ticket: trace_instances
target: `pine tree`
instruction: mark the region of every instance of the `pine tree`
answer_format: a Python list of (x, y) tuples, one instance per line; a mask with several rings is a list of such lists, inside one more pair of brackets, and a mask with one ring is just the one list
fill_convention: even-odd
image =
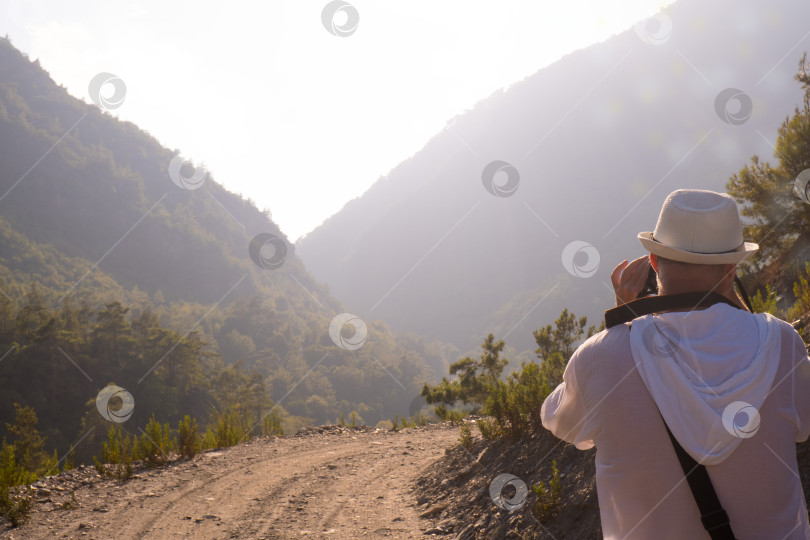
[(37, 430), (38, 418), (33, 408), (29, 406), (23, 406), (15, 402), (15, 421), (13, 425), (6, 422), (6, 427), (10, 434), (14, 437), (12, 442), (20, 463), (28, 470), (32, 472), (37, 471), (49, 457), (44, 450), (45, 440)]
[[(498, 381), (509, 360), (499, 357), (506, 343), (502, 340), (495, 342), (494, 335), (490, 333), (482, 344), (482, 354), (478, 360), (469, 357), (465, 357), (451, 364), (449, 369), (450, 375), (457, 375), (457, 380), (450, 381), (444, 376), (438, 385), (431, 387), (426, 384), (423, 388), (421, 394), (428, 404), (439, 404), (452, 407), (458, 400), (473, 406), (476, 411), (486, 400), (489, 394), (489, 387)], [(437, 408), (436, 413), (442, 416), (447, 408)]]
[(535, 352), (540, 361), (547, 359), (557, 351), (567, 360), (572, 355), (575, 349), (574, 345), (581, 339), (584, 334), (587, 321), (587, 317), (576, 318), (573, 313), (569, 314), (567, 309), (564, 309), (559, 317), (554, 323), (554, 327), (548, 325), (533, 332), (538, 347)]
[(105, 305), (105, 309), (99, 311), (97, 315), (97, 325), (93, 332), (96, 342), (103, 352), (109, 353), (112, 366), (116, 368), (122, 365), (127, 346), (133, 343), (131, 327), (125, 316), (130, 308), (125, 308), (118, 300)]
[(745, 233), (746, 237), (760, 244), (760, 250), (750, 261), (760, 268), (772, 262), (784, 263), (810, 246), (810, 206), (797, 199), (792, 193), (794, 182), (799, 173), (810, 167), (810, 74), (807, 67), (807, 57), (806, 52), (801, 58), (795, 79), (800, 83), (804, 93), (801, 107), (796, 107), (794, 115), (786, 119), (780, 126), (774, 154), (779, 163), (775, 166), (760, 160), (758, 156), (753, 156), (750, 162), (728, 181), (727, 190), (742, 206), (741, 214), (748, 220)]

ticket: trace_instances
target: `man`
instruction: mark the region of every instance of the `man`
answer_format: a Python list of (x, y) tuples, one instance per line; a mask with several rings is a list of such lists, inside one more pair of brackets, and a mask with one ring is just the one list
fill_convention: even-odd
[(695, 291), (716, 291), (735, 304), (718, 303), (702, 309), (684, 309), (643, 316), (598, 333), (579, 347), (568, 363), (562, 383), (549, 395), (542, 407), (542, 422), (552, 433), (584, 450), (596, 446), (596, 480), (604, 538), (646, 539), (710, 539), (701, 522), (701, 516), (663, 422), (692, 458), (704, 465), (737, 539), (810, 539), (810, 525), (797, 466), (795, 442), (806, 440), (810, 434), (810, 361), (802, 339), (789, 324), (767, 314), (753, 314), (744, 309), (733, 288), (736, 264), (759, 248), (756, 244), (743, 242), (742, 227), (734, 200), (729, 195), (700, 190), (679, 190), (670, 194), (663, 205), (655, 231), (637, 235), (650, 255), (615, 267), (612, 278), (618, 304), (635, 299), (642, 289), (650, 265), (656, 271), (660, 296)]

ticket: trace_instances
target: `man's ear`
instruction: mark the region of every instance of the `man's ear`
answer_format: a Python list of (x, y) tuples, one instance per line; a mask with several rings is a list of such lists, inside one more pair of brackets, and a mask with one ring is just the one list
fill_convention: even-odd
[(734, 282), (734, 278), (736, 274), (736, 264), (729, 264), (726, 272), (723, 278), (724, 285), (727, 287), (732, 287)]
[(656, 273), (657, 275), (658, 271), (658, 260), (656, 255), (650, 252), (649, 257), (650, 263), (653, 269)]

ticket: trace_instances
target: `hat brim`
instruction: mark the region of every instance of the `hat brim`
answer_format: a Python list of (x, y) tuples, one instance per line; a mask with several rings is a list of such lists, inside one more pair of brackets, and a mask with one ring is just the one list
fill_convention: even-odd
[(740, 247), (733, 251), (721, 253), (695, 253), (664, 245), (653, 238), (653, 232), (642, 232), (638, 234), (638, 238), (644, 248), (651, 253), (666, 259), (693, 264), (735, 264), (740, 262), (759, 249), (759, 247), (756, 243), (744, 242)]

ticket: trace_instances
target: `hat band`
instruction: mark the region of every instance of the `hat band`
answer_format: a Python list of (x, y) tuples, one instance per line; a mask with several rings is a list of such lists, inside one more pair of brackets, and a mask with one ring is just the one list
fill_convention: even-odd
[(737, 248), (727, 251), (719, 252), (701, 252), (688, 250), (665, 244), (655, 238), (654, 234), (651, 235), (652, 240), (658, 243), (663, 246), (668, 247), (672, 249), (677, 249), (689, 253), (704, 255), (721, 255), (727, 253), (731, 253), (739, 251), (745, 246), (745, 242), (741, 243)]

